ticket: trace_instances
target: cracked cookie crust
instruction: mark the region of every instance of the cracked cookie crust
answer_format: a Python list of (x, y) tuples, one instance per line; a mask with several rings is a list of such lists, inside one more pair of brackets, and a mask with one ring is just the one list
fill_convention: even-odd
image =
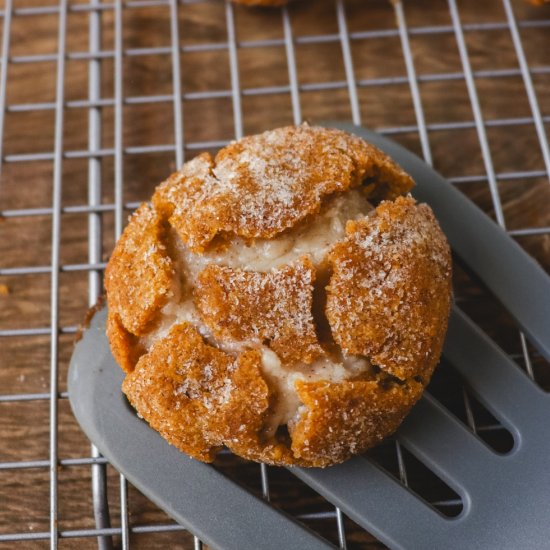
[(407, 194), (415, 183), (391, 158), (359, 138), (341, 131), (306, 125), (281, 128), (232, 142), (215, 156), (200, 154), (158, 186), (150, 204), (143, 204), (131, 218), (108, 264), (105, 282), (109, 312), (107, 332), (114, 357), (127, 374), (122, 388), (139, 414), (168, 441), (194, 458), (211, 462), (223, 446), (248, 459), (279, 465), (328, 466), (362, 452), (394, 432), (427, 385), (441, 352), (450, 306), (451, 259), (448, 245), (431, 210)]

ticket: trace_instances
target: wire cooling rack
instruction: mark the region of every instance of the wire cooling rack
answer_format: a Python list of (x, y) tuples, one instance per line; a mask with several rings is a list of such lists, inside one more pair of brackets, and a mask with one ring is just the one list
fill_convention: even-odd
[[(138, 493), (85, 440), (69, 410), (66, 391), (66, 371), (75, 333), (86, 309), (100, 295), (103, 268), (128, 213), (150, 195), (155, 184), (197, 152), (217, 149), (235, 137), (302, 120), (344, 119), (380, 130), (422, 155), (499, 223), (549, 271), (550, 265), (550, 155), (547, 132), (550, 116), (550, 11), (516, 0), (418, 0), (414, 2), (305, 0), (278, 10), (249, 9), (214, 0), (134, 0), (129, 2), (5, 0), (2, 11), (2, 45), (0, 63), (0, 446), (0, 548), (201, 548), (203, 544)], [(283, 469), (259, 467), (224, 453), (215, 466), (322, 534), (340, 548), (381, 548), (379, 542)], [(454, 286), (461, 305), (543, 388), (550, 388), (550, 369), (498, 303), (469, 273), (456, 265)], [(472, 395), (449, 365), (440, 365), (429, 391), (499, 453), (511, 449), (512, 436)], [(462, 506), (459, 496), (392, 439), (368, 454), (375, 461), (446, 516), (458, 515)]]

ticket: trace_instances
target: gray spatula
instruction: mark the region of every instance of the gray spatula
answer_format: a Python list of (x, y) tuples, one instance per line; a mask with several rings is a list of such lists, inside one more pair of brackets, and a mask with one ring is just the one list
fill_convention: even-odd
[[(456, 518), (445, 518), (366, 458), (359, 457), (329, 469), (289, 469), (296, 475), (393, 549), (550, 548), (550, 396), (537, 387), (478, 327), (455, 306), (453, 310), (443, 355), (462, 375), (479, 399), (514, 436), (514, 448), (506, 455), (496, 454), (428, 394), (417, 404), (397, 433), (398, 440), (460, 495), (465, 507)], [(105, 310), (98, 313), (74, 351), (69, 374), (69, 395), (74, 414), (89, 438), (121, 473), (172, 517), (214, 548), (242, 550), (328, 548), (332, 545), (210, 467), (179, 453), (135, 415), (120, 391), (123, 375), (110, 353), (105, 334)], [(390, 154), (416, 180), (415, 198), (431, 205), (455, 252), (499, 298), (544, 357), (550, 360), (550, 279), (526, 253), (473, 204), (413, 154), (393, 142), (363, 128), (342, 124), (329, 124), (357, 134)]]

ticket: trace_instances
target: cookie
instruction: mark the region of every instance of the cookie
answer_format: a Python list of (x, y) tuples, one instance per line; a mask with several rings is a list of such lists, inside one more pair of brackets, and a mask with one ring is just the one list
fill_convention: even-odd
[(224, 446), (242, 457), (275, 465), (328, 466), (363, 452), (394, 432), (421, 394), (438, 362), (445, 334), (451, 299), (451, 260), (448, 244), (429, 206), (417, 203), (408, 193), (415, 183), (392, 159), (360, 138), (338, 130), (304, 125), (281, 128), (232, 142), (215, 156), (200, 154), (158, 186), (149, 204), (143, 204), (131, 218), (108, 264), (105, 283), (108, 308), (108, 335), (114, 357), (127, 374), (122, 389), (139, 414), (170, 443), (198, 460), (211, 461)]

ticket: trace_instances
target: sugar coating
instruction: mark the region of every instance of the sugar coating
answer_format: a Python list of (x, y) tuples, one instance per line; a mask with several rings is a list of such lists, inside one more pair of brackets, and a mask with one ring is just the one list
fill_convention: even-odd
[(384, 201), (376, 210), (376, 214), (357, 221), (349, 221), (347, 227), (348, 238), (334, 246), (328, 257), (334, 271), (327, 291), (327, 314), (334, 338), (345, 354), (369, 356), (371, 362), (392, 375), (404, 380), (416, 375), (422, 376), (433, 369), (434, 356), (439, 356), (450, 307), (451, 258), (448, 246), (431, 210), (427, 205), (419, 205), (410, 197), (400, 197), (393, 201)]
[(385, 154), (356, 137), (340, 131), (306, 126), (283, 128), (234, 142), (213, 158), (205, 153), (190, 161), (158, 187), (150, 205), (142, 205), (120, 238), (105, 275), (109, 311), (107, 332), (115, 358), (127, 373), (123, 389), (138, 413), (176, 447), (199, 460), (212, 461), (223, 445), (245, 458), (280, 465), (325, 466), (343, 461), (377, 443), (395, 430), (427, 384), (441, 352), (450, 302), (450, 258), (448, 246), (429, 208), (404, 196), (414, 182)]
[(119, 316), (114, 309), (109, 309), (107, 320), (106, 332), (111, 345), (111, 349), (115, 359), (121, 368), (127, 373), (131, 372), (139, 359), (146, 351), (139, 338), (125, 328)]
[[(311, 215), (319, 211), (324, 197), (359, 186), (367, 178), (376, 178), (377, 184), (386, 190), (387, 198), (393, 198), (413, 187), (412, 179), (388, 157), (359, 138), (338, 130), (304, 126), (286, 127), (236, 141), (221, 150), (213, 160), (208, 154), (200, 155), (159, 186), (153, 197), (155, 208), (167, 215), (182, 239), (195, 252), (202, 252), (218, 234), (231, 234), (247, 238), (271, 238)], [(373, 185), (368, 188), (372, 194), (377, 187)]]
[(105, 286), (108, 296), (109, 310), (118, 316), (126, 329), (136, 335), (144, 333), (160, 308), (168, 301), (172, 278), (174, 273), (172, 261), (167, 252), (164, 240), (166, 225), (157, 212), (146, 204), (142, 204), (132, 216), (112, 255), (105, 272)]
[(254, 343), (259, 346), (266, 344), (286, 362), (301, 362), (310, 363), (324, 353), (316, 337), (312, 313), (313, 285), (315, 274), (312, 264), (306, 256), (290, 265), (264, 273), (211, 265), (204, 269), (199, 275), (195, 292), (197, 306), (203, 321), (219, 340), (239, 342), (246, 341)]
[(352, 189), (347, 192), (327, 198), (317, 214), (272, 238), (258, 238), (251, 240), (236, 236), (219, 247), (212, 247), (200, 254), (193, 253), (172, 228), (172, 236), (176, 254), (181, 260), (181, 268), (186, 274), (188, 278), (195, 279), (204, 268), (212, 264), (244, 269), (249, 271), (266, 272), (279, 267), (290, 264), (304, 255), (309, 255), (311, 261), (316, 268), (323, 262), (332, 245), (346, 236), (345, 223), (352, 219), (360, 219), (373, 210), (363, 189)]
[(123, 384), (123, 390), (142, 416), (170, 442), (182, 450), (202, 460), (211, 460), (224, 441), (224, 423), (220, 422), (239, 387), (240, 371), (255, 372), (257, 376), (249, 375), (249, 382), (256, 382), (258, 386), (253, 391), (250, 383), (247, 388), (256, 399), (248, 409), (241, 408), (239, 421), (250, 430), (267, 408), (268, 388), (259, 377), (257, 367), (259, 359), (257, 352), (249, 352), (235, 358), (205, 343), (200, 335), (191, 325), (183, 323), (172, 327), (167, 336), (154, 344), (149, 352), (141, 357), (133, 371), (128, 374)]
[(326, 381), (307, 382), (299, 380), (296, 384), (297, 393), (304, 406), (304, 414), (293, 430), (292, 439), (292, 451), (297, 458), (303, 461), (330, 464), (338, 463), (377, 444), (390, 434), (394, 432), (422, 393), (423, 385), (411, 379), (402, 385), (394, 384), (386, 386), (378, 380), (363, 380), (347, 381), (337, 384)]

